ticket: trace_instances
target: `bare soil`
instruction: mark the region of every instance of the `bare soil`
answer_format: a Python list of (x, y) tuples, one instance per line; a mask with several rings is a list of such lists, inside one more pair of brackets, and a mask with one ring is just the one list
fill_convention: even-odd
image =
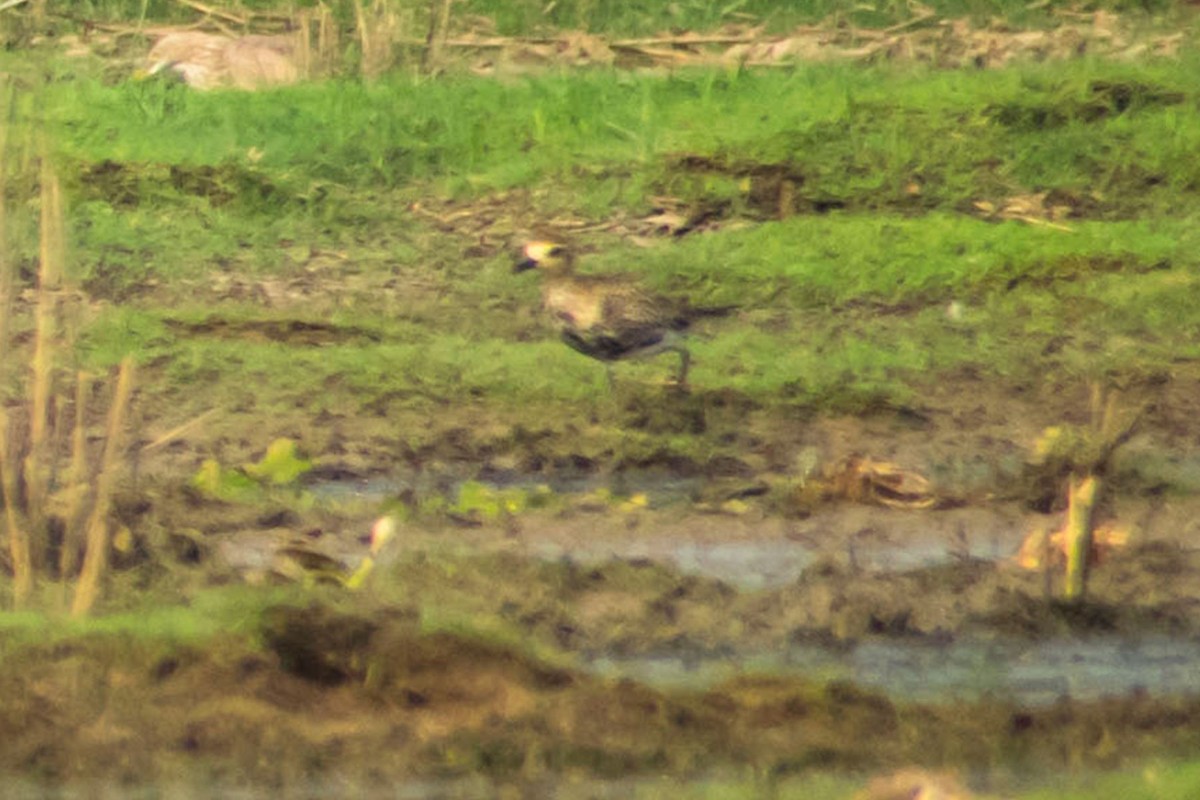
[[(225, 636), (202, 647), (103, 635), (63, 644), (9, 646), (0, 683), (0, 770), (46, 784), (99, 779), (140, 786), (169, 781), (293, 790), (340, 779), (366, 791), (420, 778), (446, 782), (479, 775), (529, 786), (570, 775), (604, 778), (643, 774), (781, 776), (817, 769), (857, 775), (911, 765), (959, 770), (984, 787), (1004, 789), (1007, 774), (1044, 775), (1066, 768), (1121, 766), (1145, 757), (1193, 753), (1199, 744), (1200, 699), (1137, 692), (1112, 698), (1024, 707), (1009, 699), (919, 704), (839, 681), (749, 675), (702, 688), (669, 689), (598, 677), (576, 666), (598, 656), (771, 652), (805, 641), (839, 648), (874, 639), (943, 642), (966, 636), (1023, 638), (1162, 635), (1192, 641), (1200, 631), (1200, 523), (1195, 496), (1180, 490), (1199, 431), (1189, 410), (1191, 364), (1160, 390), (1141, 430), (1112, 473), (1101, 517), (1130, 525), (1133, 542), (1095, 567), (1086, 603), (1056, 601), (1057, 574), (1017, 569), (1008, 559), (1032, 526), (1055, 526), (1061, 513), (1061, 480), (1027, 465), (1028, 446), (1046, 424), (1086, 417), (1083, 390), (997, 388), (969, 374), (931, 387), (918, 409), (884, 409), (858, 417), (785, 417), (750, 408), (735, 422), (721, 405), (709, 416), (745, 446), (741, 458), (653, 463), (648, 506), (623, 509), (584, 500), (491, 522), (445, 519), (407, 522), (375, 580), (387, 581), (390, 599), (343, 611), (336, 592), (271, 611), (254, 637)], [(166, 559), (201, 583), (235, 581), (284, 537), (305, 536), (318, 547), (353, 560), (369, 521), (323, 510), (225, 505), (174, 489), (146, 489), (188, 459), (220, 447), (209, 429), (150, 462), (122, 509), (143, 547), (123, 566), (134, 573)], [(439, 418), (421, 466), (385, 473), (451, 487), (460, 478), (512, 474), (514, 464), (539, 465), (530, 480), (552, 480), (568, 472), (630, 492), (641, 473), (570, 450), (571, 418), (552, 433), (502, 448), (484, 438), (509, 422), (466, 424), (470, 411), (458, 409)], [(940, 501), (933, 509), (910, 510), (828, 499), (803, 491), (804, 464), (826, 464), (852, 452), (887, 459), (934, 477)], [(349, 459), (344, 443), (314, 454), (323, 480), (379, 477), (390, 452), (386, 421), (347, 420), (338, 441), (374, 442)], [(423, 614), (445, 602), (502, 621), (530, 644), (563, 656), (550, 664), (499, 644), (422, 627)], [(719, 566), (690, 563), (679, 554), (742, 545), (766, 556)], [(656, 503), (655, 486), (673, 486), (671, 499)]]

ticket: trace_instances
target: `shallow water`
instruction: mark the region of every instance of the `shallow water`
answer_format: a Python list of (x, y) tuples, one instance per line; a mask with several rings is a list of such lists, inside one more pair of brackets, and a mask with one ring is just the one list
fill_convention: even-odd
[[(1037, 706), (1068, 697), (1083, 700), (1142, 691), (1157, 695), (1200, 694), (1200, 641), (1153, 636), (1138, 639), (1107, 637), (1030, 640), (964, 638), (944, 643), (899, 639), (867, 640), (844, 649), (797, 643), (773, 653), (665, 653), (626, 657), (597, 654), (586, 661), (588, 668), (603, 676), (631, 678), (658, 686), (704, 687), (749, 672), (804, 675), (829, 680), (847, 680), (906, 700), (970, 700), (991, 697)], [(1022, 519), (1005, 510), (984, 508), (943, 512), (893, 512), (867, 507), (842, 506), (799, 523), (791, 536), (738, 533), (738, 521), (730, 518), (727, 538), (717, 517), (702, 535), (680, 530), (588, 528), (583, 536), (527, 535), (524, 551), (537, 558), (593, 564), (616, 559), (655, 561), (688, 574), (719, 580), (746, 591), (767, 590), (793, 583), (814, 561), (832, 557), (867, 571), (904, 571), (964, 558), (1001, 559), (1010, 556), (1021, 536)], [(655, 471), (626, 476), (629, 483), (649, 493), (652, 506), (679, 502), (695, 489), (695, 482)], [(393, 497), (401, 487), (396, 482), (372, 481), (322, 483), (323, 497)], [(585, 493), (607, 485), (608, 478), (584, 474), (560, 478), (551, 487), (560, 494)], [(488, 482), (499, 488), (534, 484), (527, 475), (491, 475)]]
[(843, 652), (814, 645), (794, 645), (782, 653), (734, 655), (666, 655), (625, 658), (599, 657), (589, 661), (589, 668), (606, 677), (627, 677), (658, 686), (701, 688), (749, 672), (804, 675), (829, 680), (845, 680), (882, 691), (898, 699), (927, 700), (974, 700), (991, 697), (1029, 705), (1045, 705), (1063, 698), (1088, 700), (1143, 691), (1157, 695), (1200, 693), (1200, 642), (1155, 637), (1137, 640), (1112, 638), (1054, 639), (1037, 642), (963, 640), (941, 644), (885, 640), (863, 642)]
[[(857, 568), (869, 570), (908, 570), (964, 558), (999, 559), (1012, 555), (1021, 537), (1020, 520), (1001, 510), (974, 509), (969, 519), (959, 511), (912, 513), (869, 507), (841, 506), (799, 525), (798, 535), (791, 537), (772, 534), (749, 537), (733, 533), (740, 523), (730, 518), (730, 535), (695, 536), (676, 530), (669, 533), (647, 529), (632, 535), (607, 536), (602, 528), (571, 540), (533, 535), (526, 537), (527, 553), (548, 560), (567, 558), (584, 563), (598, 563), (615, 558), (653, 560), (688, 574), (720, 580), (744, 590), (770, 589), (791, 583), (818, 558), (835, 557)], [(558, 475), (546, 483), (541, 477), (517, 473), (492, 473), (484, 483), (498, 490), (547, 484), (558, 496), (581, 496), (605, 488), (619, 495), (644, 492), (650, 509), (674, 508), (690, 499), (704, 483), (700, 478), (681, 477), (664, 470), (630, 470), (614, 476), (586, 473)], [(371, 478), (317, 482), (308, 488), (320, 500), (336, 502), (380, 502), (408, 490), (420, 490), (419, 478)], [(447, 476), (438, 490), (452, 496), (460, 480)], [(880, 529), (881, 514), (888, 522)], [(975, 530), (973, 538), (963, 531)]]
[(902, 541), (876, 540), (858, 542), (832, 553), (829, 548), (817, 549), (808, 542), (780, 538), (732, 539), (723, 541), (695, 541), (683, 536), (648, 534), (637, 537), (606, 538), (601, 535), (581, 544), (566, 544), (554, 541), (533, 541), (528, 548), (532, 555), (549, 560), (568, 558), (581, 563), (599, 563), (612, 559), (646, 559), (668, 565), (683, 573), (720, 580), (743, 590), (773, 589), (794, 582), (804, 570), (820, 558), (835, 555), (858, 568), (873, 571), (904, 571), (964, 558), (998, 559), (1010, 555), (1011, 549), (988, 544), (975, 548), (949, 548), (942, 537), (907, 538)]

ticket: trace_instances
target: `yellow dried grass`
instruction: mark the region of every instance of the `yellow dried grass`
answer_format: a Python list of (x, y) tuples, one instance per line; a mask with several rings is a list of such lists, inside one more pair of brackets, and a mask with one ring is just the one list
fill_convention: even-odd
[[(0, 496), (5, 508), (5, 525), (13, 573), (13, 602), (16, 607), (24, 606), (32, 590), (32, 564), (27, 527), (18, 512), (17, 454), (12, 442), (11, 423), (5, 406), (0, 402)], [(12, 363), (10, 342), (8, 332), (13, 303), (15, 281), (13, 264), (8, 257), (6, 234), (7, 226), (7, 209), (5, 199), (7, 192), (7, 169), (0, 169), (0, 385), (7, 383), (4, 379)], [(11, 98), (6, 84), (3, 99), (4, 112), (0, 117), (0, 162), (8, 163), (9, 102)]]
[(354, 5), (356, 17), (356, 31), (361, 51), (360, 71), (363, 77), (374, 78), (395, 66), (395, 48), (405, 37), (406, 31), (411, 25), (410, 12), (398, 10), (398, 4), (375, 0), (356, 0)]
[(76, 383), (74, 425), (71, 436), (71, 459), (66, 478), (67, 505), (64, 511), (65, 531), (59, 561), (59, 575), (64, 576), (73, 575), (81, 543), (80, 526), (86, 507), (87, 488), (89, 476), (86, 445), (86, 400), (92, 386), (92, 375), (80, 370), (77, 375)]
[[(121, 365), (108, 418), (105, 447), (94, 484), (90, 480), (87, 447), (87, 402), (94, 378), (83, 372), (77, 373), (74, 389), (74, 415), (66, 416), (62, 380), (57, 377), (63, 354), (69, 352), (76, 320), (64, 318), (68, 315), (64, 219), (61, 187), (43, 146), (40, 176), (41, 224), (38, 281), (33, 310), (34, 338), (31, 352), (19, 355), (8, 333), (15, 307), (16, 278), (5, 242), (0, 238), (0, 369), (25, 389), (21, 404), (0, 402), (0, 495), (4, 508), (3, 521), (13, 573), (13, 607), (28, 605), (40, 570), (68, 577), (74, 572), (80, 548), (84, 544), (84, 560), (72, 609), (74, 615), (86, 614), (95, 604), (107, 564), (107, 524), (115, 481), (122, 467), (122, 435), (131, 401), (134, 369), (129, 357)], [(10, 116), (0, 119), (0, 230), (5, 230), (4, 187), (13, 170), (8, 137)], [(65, 530), (63, 546), (56, 565), (47, 564), (50, 548), (48, 532), (51, 516), (62, 521)], [(62, 467), (57, 462), (56, 433), (70, 437), (70, 461)], [(62, 430), (54, 430), (55, 418)]]
[(442, 66), (443, 52), (447, 39), (450, 18), (451, 0), (431, 0), (430, 7), (430, 19), (423, 64), (425, 71), (434, 72)]
[(26, 489), (26, 505), (30, 526), (34, 531), (42, 529), (50, 475), (50, 416), (54, 390), (53, 369), (59, 329), (64, 250), (63, 243), (61, 191), (58, 178), (44, 157), (41, 173), (41, 223), (37, 302), (34, 310), (35, 324), (34, 349), (31, 364), (31, 382), (29, 392), (29, 450), (22, 470)]
[(72, 616), (80, 617), (89, 613), (99, 595), (101, 581), (106, 570), (109, 544), (108, 519), (116, 476), (120, 468), (120, 454), (123, 448), (123, 432), (132, 394), (135, 368), (132, 357), (126, 355), (121, 364), (107, 423), (105, 445), (95, 489), (95, 500), (86, 528), (86, 550), (71, 612)]

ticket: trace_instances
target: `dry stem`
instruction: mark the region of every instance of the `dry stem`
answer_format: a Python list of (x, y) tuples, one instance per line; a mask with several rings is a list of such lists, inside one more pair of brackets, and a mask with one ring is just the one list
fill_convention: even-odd
[(442, 52), (446, 42), (449, 23), (451, 0), (431, 0), (430, 9), (430, 22), (423, 67), (426, 72), (432, 72), (438, 69), (442, 61)]
[(1093, 514), (1101, 483), (1097, 476), (1090, 474), (1081, 478), (1071, 477), (1068, 493), (1068, 511), (1066, 528), (1067, 560), (1064, 595), (1067, 600), (1081, 600), (1086, 590), (1089, 557), (1093, 536)]
[(134, 378), (134, 363), (132, 357), (126, 356), (121, 363), (106, 430), (106, 440), (95, 490), (96, 497), (86, 530), (86, 552), (71, 612), (76, 617), (88, 615), (99, 594), (100, 584), (107, 566), (109, 540), (107, 519), (111, 505), (111, 497), (118, 470), (124, 424), (132, 394)]
[[(5, 520), (13, 572), (13, 603), (18, 608), (23, 606), (31, 593), (33, 584), (33, 572), (28, 529), (18, 513), (17, 454), (12, 445), (9, 417), (0, 398), (0, 497), (5, 509)], [(3, 380), (11, 362), (8, 331), (15, 283), (12, 263), (8, 258), (6, 231), (6, 209), (7, 169), (0, 168), (0, 386), (7, 382)], [(0, 110), (0, 162), (8, 164), (8, 94), (6, 85), (4, 94), (0, 96), (4, 101), (4, 108)]]
[(59, 560), (59, 574), (64, 580), (74, 572), (81, 542), (81, 524), (84, 514), (88, 474), (86, 446), (86, 399), (90, 391), (92, 379), (88, 373), (80, 371), (77, 376), (74, 427), (72, 433), (71, 462), (68, 470), (66, 483), (69, 493), (69, 502), (65, 515), (65, 532)]
[(26, 507), (31, 531), (42, 531), (50, 474), (49, 429), (53, 387), (53, 361), (58, 330), (62, 275), (62, 208), (59, 182), (47, 159), (43, 158), (41, 178), (41, 221), (39, 283), (35, 316), (35, 340), (31, 367), (29, 452), (26, 458), (23, 473), (26, 486)]
[(0, 493), (3, 497), (13, 575), (13, 604), (15, 608), (21, 609), (28, 600), (33, 588), (33, 568), (28, 528), (17, 509), (18, 499), (16, 459), (12, 451), (9, 418), (4, 408), (0, 405)]

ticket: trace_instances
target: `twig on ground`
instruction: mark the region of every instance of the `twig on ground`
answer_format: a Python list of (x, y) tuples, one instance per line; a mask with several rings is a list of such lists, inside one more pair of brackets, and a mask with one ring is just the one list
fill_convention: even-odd
[(218, 413), (220, 409), (214, 408), (204, 412), (161, 435), (140, 449), (143, 453), (160, 447), (173, 441)]
[(194, 0), (176, 0), (177, 3), (189, 7), (206, 15), (223, 19), (243, 26), (248, 24), (248, 20), (244, 18), (225, 10), (212, 7)]

